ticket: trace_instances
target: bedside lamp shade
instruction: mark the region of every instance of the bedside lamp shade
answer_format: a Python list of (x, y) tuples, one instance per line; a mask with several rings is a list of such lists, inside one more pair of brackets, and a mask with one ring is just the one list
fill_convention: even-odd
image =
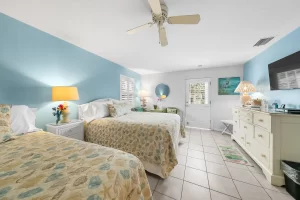
[(142, 97), (148, 97), (149, 95), (149, 93), (145, 90), (140, 90), (139, 92), (139, 96)]
[(234, 92), (236, 93), (240, 93), (242, 94), (241, 97), (241, 103), (244, 105), (251, 100), (251, 97), (247, 94), (250, 92), (256, 92), (256, 89), (252, 83), (248, 81), (241, 81), (237, 88), (236, 88)]
[(256, 92), (256, 89), (252, 83), (248, 81), (241, 81), (237, 88), (236, 88), (234, 92), (237, 93), (243, 93)]
[(57, 87), (52, 87), (52, 101), (66, 101), (79, 100), (78, 90), (77, 87), (73, 87), (59, 86), (55, 86)]

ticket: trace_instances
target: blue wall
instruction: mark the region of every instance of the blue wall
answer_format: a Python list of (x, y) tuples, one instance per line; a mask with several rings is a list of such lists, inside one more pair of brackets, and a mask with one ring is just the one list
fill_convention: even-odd
[(140, 75), (110, 61), (86, 51), (71, 44), (34, 28), (0, 13), (0, 103), (23, 105), (38, 108), (37, 117), (37, 127), (44, 128), (46, 123), (55, 122), (55, 117), (52, 116), (51, 108), (57, 106), (59, 102), (51, 102), (51, 86), (77, 86), (81, 100), (69, 103), (71, 112), (71, 117), (76, 119), (77, 113), (77, 104), (89, 102), (95, 99), (108, 97), (112, 98), (119, 99), (120, 95), (120, 74), (134, 78), (136, 81), (136, 93), (139, 89), (140, 85)]
[[(252, 59), (244, 64), (244, 79), (252, 82), (256, 86), (257, 90), (263, 94), (271, 105), (273, 102), (277, 102), (281, 104), (287, 104), (288, 107), (295, 107), (300, 108), (300, 89), (290, 90), (286, 90), (270, 91), (269, 79), (268, 68), (268, 64), (269, 64), (283, 58), (296, 52), (300, 50), (300, 28), (298, 28), (286, 36)], [(252, 95), (255, 97), (260, 95), (257, 93)]]

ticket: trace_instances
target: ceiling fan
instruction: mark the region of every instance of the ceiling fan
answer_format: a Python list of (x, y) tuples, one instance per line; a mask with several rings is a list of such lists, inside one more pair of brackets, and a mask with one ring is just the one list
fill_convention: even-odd
[(152, 10), (152, 18), (153, 22), (150, 22), (146, 24), (139, 26), (133, 29), (127, 31), (128, 34), (133, 34), (140, 30), (148, 27), (152, 27), (155, 24), (157, 24), (159, 35), (159, 40), (162, 47), (167, 46), (168, 44), (167, 36), (166, 35), (166, 31), (163, 25), (166, 21), (170, 24), (198, 24), (200, 20), (200, 16), (199, 14), (191, 15), (186, 15), (178, 16), (168, 17), (168, 8), (165, 3), (160, 3), (160, 0), (148, 0), (149, 3)]

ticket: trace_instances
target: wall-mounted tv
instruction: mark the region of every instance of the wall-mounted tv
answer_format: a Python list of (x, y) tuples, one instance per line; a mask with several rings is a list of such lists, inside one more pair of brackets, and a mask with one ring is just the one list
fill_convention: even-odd
[(282, 59), (268, 65), (269, 71), (270, 86), (271, 90), (277, 90), (296, 89), (300, 89), (300, 51), (299, 51), (295, 53)]

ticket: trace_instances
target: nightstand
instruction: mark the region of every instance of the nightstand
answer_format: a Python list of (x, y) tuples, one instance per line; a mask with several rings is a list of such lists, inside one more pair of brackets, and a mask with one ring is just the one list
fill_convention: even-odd
[(63, 136), (76, 139), (79, 140), (84, 140), (84, 122), (81, 120), (75, 120), (65, 124), (60, 124), (56, 125), (55, 123), (46, 124), (47, 132), (49, 132), (53, 133), (57, 135)]

